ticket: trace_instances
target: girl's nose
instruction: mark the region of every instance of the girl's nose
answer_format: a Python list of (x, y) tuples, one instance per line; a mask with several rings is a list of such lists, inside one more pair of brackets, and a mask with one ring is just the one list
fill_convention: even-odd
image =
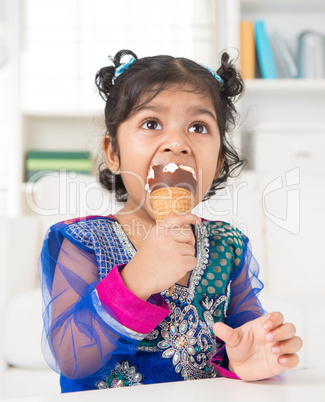
[(164, 145), (164, 147), (163, 151), (166, 152), (171, 152), (177, 155), (180, 154), (190, 154), (190, 149), (188, 145), (184, 143), (178, 142), (180, 141), (174, 141), (176, 142), (171, 142), (167, 144)]
[(166, 140), (162, 146), (162, 151), (165, 152), (170, 152), (176, 155), (183, 154), (189, 154), (191, 153), (191, 149), (188, 144), (186, 138), (183, 133), (180, 133), (176, 131), (171, 132), (166, 139)]

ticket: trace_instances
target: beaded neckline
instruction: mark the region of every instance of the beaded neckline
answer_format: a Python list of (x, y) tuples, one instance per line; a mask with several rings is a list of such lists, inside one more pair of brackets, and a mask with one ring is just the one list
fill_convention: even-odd
[(133, 258), (136, 252), (136, 250), (134, 246), (118, 221), (114, 219), (113, 225), (115, 232), (122, 243), (125, 250), (131, 259)]

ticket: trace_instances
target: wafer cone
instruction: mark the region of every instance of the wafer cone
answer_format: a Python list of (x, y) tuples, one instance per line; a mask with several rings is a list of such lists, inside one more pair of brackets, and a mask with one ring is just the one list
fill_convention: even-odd
[[(177, 187), (165, 187), (152, 191), (151, 196), (151, 200), (156, 222), (159, 222), (165, 219), (169, 215), (190, 213), (194, 205), (194, 197), (191, 191), (183, 188)], [(173, 294), (174, 285), (169, 288), (169, 296)]]
[(184, 214), (188, 213), (192, 210), (194, 202), (194, 197), (190, 190), (178, 187), (164, 187), (156, 190), (152, 191), (151, 196), (152, 205), (154, 212), (156, 222), (159, 222), (165, 219), (167, 216), (175, 214)]

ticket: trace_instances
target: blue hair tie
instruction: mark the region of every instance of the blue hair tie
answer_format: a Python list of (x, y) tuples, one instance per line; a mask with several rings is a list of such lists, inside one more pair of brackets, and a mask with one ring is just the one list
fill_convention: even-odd
[(219, 83), (223, 85), (224, 84), (224, 80), (217, 74), (216, 73), (213, 69), (202, 64), (201, 65), (201, 66), (207, 69), (214, 77)]
[(135, 62), (136, 60), (132, 55), (128, 62), (123, 63), (118, 67), (115, 69), (115, 73), (114, 80), (120, 76), (125, 70), (129, 68), (129, 66)]
[[(131, 56), (129, 60), (129, 61), (126, 62), (121, 64), (120, 66), (115, 69), (114, 82), (116, 78), (117, 78), (127, 69), (128, 69), (130, 65), (134, 63), (136, 60), (135, 58)], [(202, 64), (201, 65), (201, 66), (207, 69), (214, 77), (219, 83), (223, 85), (224, 84), (224, 80), (217, 74), (216, 73), (213, 69)]]

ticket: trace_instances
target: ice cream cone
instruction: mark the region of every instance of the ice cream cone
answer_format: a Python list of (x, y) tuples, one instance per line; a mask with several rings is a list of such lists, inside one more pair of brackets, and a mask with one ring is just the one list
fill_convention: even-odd
[[(190, 213), (194, 206), (194, 196), (197, 185), (197, 181), (196, 174), (193, 168), (185, 165), (178, 165), (172, 162), (169, 163), (151, 166), (148, 173), (146, 185), (146, 190), (150, 193), (152, 206), (156, 222), (160, 222), (170, 215), (178, 215)], [(173, 292), (174, 286), (169, 288), (169, 295), (171, 296)]]
[[(194, 198), (193, 194), (190, 191), (183, 188), (175, 187), (167, 187), (165, 188), (160, 188), (156, 190), (151, 193), (151, 197), (152, 205), (154, 212), (156, 222), (159, 222), (165, 219), (167, 216), (177, 214), (185, 214), (191, 212), (192, 208), (193, 208)], [(171, 296), (174, 289), (174, 285), (169, 288), (169, 296)]]
[(152, 191), (151, 196), (151, 200), (156, 222), (159, 222), (165, 219), (167, 216), (175, 214), (183, 214), (190, 213), (193, 207), (194, 203), (194, 197), (192, 193), (188, 190), (183, 188), (177, 187), (163, 187), (156, 190)]

